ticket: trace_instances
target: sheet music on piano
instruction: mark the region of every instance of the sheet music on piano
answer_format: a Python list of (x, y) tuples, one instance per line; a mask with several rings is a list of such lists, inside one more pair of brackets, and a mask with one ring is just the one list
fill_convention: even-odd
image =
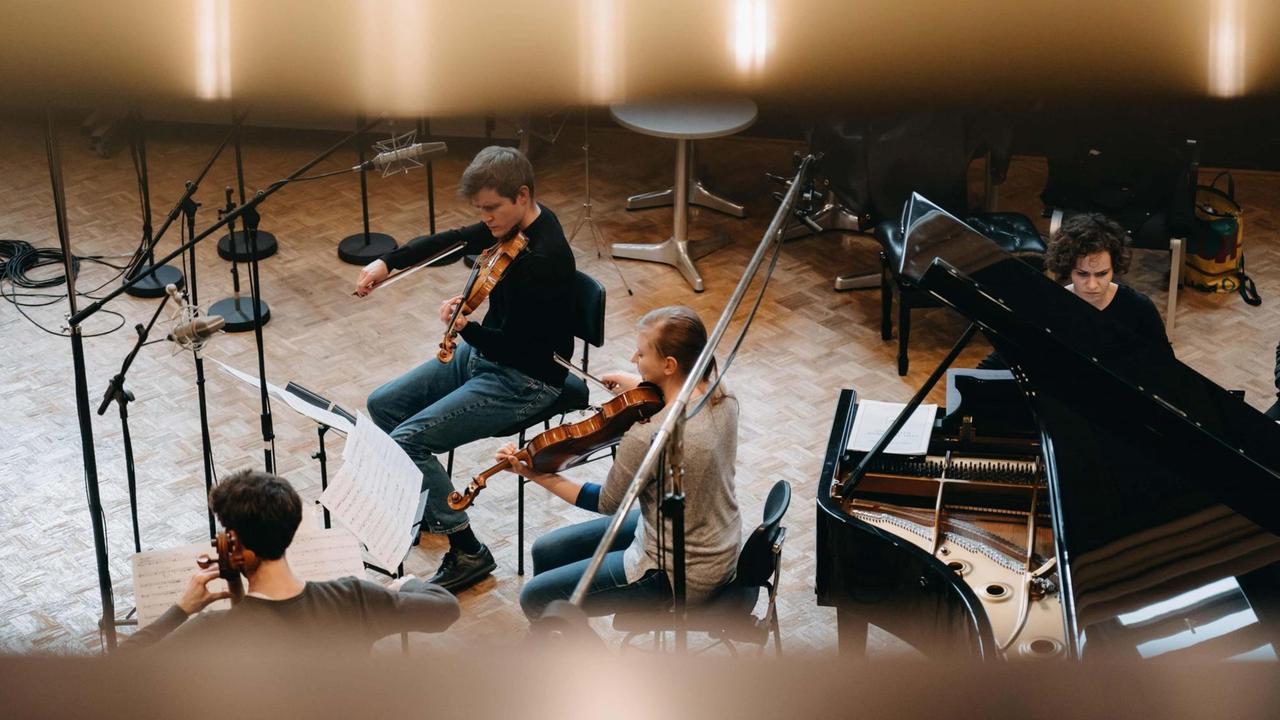
[(383, 568), (390, 569), (397, 567), (408, 552), (412, 541), (412, 532), (420, 502), (422, 473), (400, 446), (365, 415), (359, 412), (354, 430), (349, 436), (343, 452), (344, 464), (328, 487), (320, 496), (320, 502), (363, 543), (368, 551)]
[[(868, 452), (889, 428), (895, 419), (905, 408), (905, 404), (862, 399), (858, 405), (847, 449), (854, 451)], [(889, 454), (908, 455), (925, 455), (927, 451), (937, 410), (936, 404), (922, 404), (915, 411), (884, 451)]]
[[(140, 553), (131, 556), (139, 627), (144, 626), (157, 619), (182, 596), (188, 581), (198, 568), (197, 559), (214, 551), (208, 543), (197, 543), (167, 549)], [(359, 544), (355, 537), (345, 529), (309, 529), (303, 524), (286, 553), (290, 566), (299, 578), (306, 581), (324, 581), (348, 576), (365, 577)], [(231, 607), (230, 600), (220, 600), (210, 605), (207, 610), (225, 610)], [(217, 578), (207, 586), (213, 591), (226, 590), (226, 581)]]

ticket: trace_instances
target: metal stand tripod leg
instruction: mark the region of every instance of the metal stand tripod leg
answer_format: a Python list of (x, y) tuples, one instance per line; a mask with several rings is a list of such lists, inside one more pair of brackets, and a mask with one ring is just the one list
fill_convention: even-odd
[[(589, 127), (588, 111), (584, 108), (584, 138), (583, 149), (584, 155), (585, 201), (583, 205), (583, 214), (568, 237), (570, 245), (584, 226), (588, 228), (593, 240), (596, 250), (597, 258), (602, 258), (605, 244), (603, 234), (595, 224), (592, 213), (591, 186), (590, 178)], [(610, 254), (609, 261), (613, 266), (629, 295), (634, 295), (620, 268)]]

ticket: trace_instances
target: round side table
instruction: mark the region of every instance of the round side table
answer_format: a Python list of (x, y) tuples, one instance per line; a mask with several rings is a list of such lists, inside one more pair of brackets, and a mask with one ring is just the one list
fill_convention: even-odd
[(613, 257), (665, 263), (677, 268), (696, 292), (705, 290), (702, 279), (693, 263), (694, 257), (701, 257), (725, 245), (728, 239), (690, 243), (687, 236), (688, 206), (691, 202), (744, 218), (745, 212), (742, 207), (712, 193), (692, 176), (691, 141), (732, 135), (750, 126), (758, 116), (755, 103), (747, 99), (686, 102), (624, 103), (611, 105), (610, 114), (620, 125), (641, 134), (676, 139), (677, 145), (674, 187), (668, 190), (638, 195), (628, 199), (628, 210), (673, 204), (673, 235), (661, 243), (615, 243), (610, 247)]

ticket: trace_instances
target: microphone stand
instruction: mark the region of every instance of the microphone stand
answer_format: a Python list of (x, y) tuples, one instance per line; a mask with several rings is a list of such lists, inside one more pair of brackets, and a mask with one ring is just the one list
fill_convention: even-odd
[[(209, 428), (202, 347), (203, 341), (193, 340), (192, 347), (195, 369), (201, 433), (203, 467), (205, 480), (205, 498), (213, 487), (213, 458)], [(185, 219), (187, 237), (195, 237), (195, 215), (199, 205), (190, 197), (194, 190), (194, 183), (188, 182), (189, 192), (180, 207)], [(199, 308), (197, 285), (196, 253), (194, 244), (189, 244), (190, 260), (188, 270), (188, 301), (193, 308)], [(216, 537), (217, 531), (212, 509), (206, 504), (211, 539)]]
[[(228, 332), (241, 332), (253, 329), (258, 317), (264, 323), (270, 321), (270, 307), (259, 299), (261, 307), (257, 315), (253, 314), (242, 300), (238, 267), (238, 262), (263, 259), (277, 253), (278, 243), (274, 235), (265, 231), (258, 231), (256, 252), (252, 247), (247, 232), (237, 233), (234, 222), (228, 224), (228, 234), (219, 239), (218, 252), (221, 257), (230, 261), (234, 296), (217, 301), (210, 306), (209, 313), (221, 316), (225, 321), (224, 329)], [(242, 133), (237, 129), (234, 136), (234, 151), (240, 205), (244, 205), (246, 197), (241, 142)], [(230, 212), (235, 206), (232, 201), (231, 187), (226, 189), (226, 203), (223, 212)]]
[[(264, 342), (262, 330), (265, 319), (262, 313), (264, 306), (260, 297), (260, 281), (257, 239), (260, 216), (256, 208), (266, 196), (260, 191), (250, 203), (241, 207), (247, 235), (250, 245), (249, 283), (250, 289), (250, 304), (252, 312), (252, 326), (254, 333), (258, 367), (261, 412), (260, 416), (263, 444), (265, 472), (271, 473), (275, 472), (274, 455), (274, 433), (266, 379)], [(287, 180), (272, 186), (271, 192), (283, 186)], [(234, 222), (235, 210), (227, 215)]]
[(129, 497), (135, 553), (141, 553), (139, 526), (137, 512), (136, 477), (134, 459), (128, 422), (128, 403), (136, 399), (134, 395), (124, 387), (125, 377), (137, 354), (144, 345), (159, 316), (170, 298), (166, 292), (147, 325), (137, 324), (134, 329), (138, 336), (134, 346), (124, 359), (120, 370), (111, 380), (106, 390), (102, 401), (97, 410), (97, 415), (102, 416), (113, 401), (118, 403), (125, 457), (127, 484)]
[(146, 250), (135, 268), (125, 276), (126, 282), (140, 277), (144, 279), (127, 291), (132, 296), (148, 298), (167, 297), (166, 285), (173, 284), (181, 289), (184, 279), (181, 271), (169, 265), (155, 265), (154, 260), (154, 248), (159, 239), (152, 236), (152, 220), (145, 142), (145, 128), (140, 114), (133, 110), (130, 114), (129, 137), (130, 149), (138, 175), (140, 200), (142, 205), (143, 239)]
[[(571, 244), (579, 232), (585, 226), (592, 238), (596, 248), (598, 259), (602, 257), (602, 247), (606, 244), (603, 237), (603, 233), (596, 224), (592, 214), (592, 203), (590, 173), (589, 130), (589, 108), (584, 107), (584, 142), (582, 147), (584, 155), (584, 170), (585, 200), (583, 204), (583, 214), (566, 240)], [(634, 294), (615, 259), (610, 253), (609, 259), (629, 295)]]
[[(396, 249), (398, 245), (393, 236), (383, 233), (371, 233), (369, 227), (369, 216), (367, 182), (367, 170), (364, 166), (365, 160), (365, 145), (362, 129), (357, 136), (357, 142), (359, 166), (363, 232), (349, 236), (340, 241), (338, 248), (339, 258), (345, 262), (358, 265), (365, 265)], [(364, 117), (357, 117), (357, 126), (367, 126)]]
[[(53, 123), (53, 110), (46, 111), (45, 140), (60, 247), (62, 251), (67, 282), (69, 313), (66, 323), (71, 344), (76, 401), (86, 488), (87, 503), (91, 520), (102, 610), (102, 616), (99, 623), (106, 649), (111, 652), (117, 646), (115, 610), (107, 550), (94, 443), (91, 406), (88, 397), (82, 324), (106, 305), (140, 281), (140, 275), (82, 308), (78, 308), (72, 263), (73, 251), (67, 228), (65, 197), (60, 160)], [(285, 178), (258, 192), (243, 205), (222, 218), (212, 226), (165, 256), (159, 264), (167, 263), (256, 206), (289, 183), (298, 178), (376, 123), (374, 121), (326, 150)], [(260, 375), (260, 381), (265, 392), (265, 376)]]
[[(45, 135), (46, 154), (49, 167), (57, 230), (64, 263), (69, 310), (68, 333), (71, 342), (77, 411), (80, 431), (87, 501), (91, 521), (102, 609), (102, 615), (99, 620), (99, 629), (108, 652), (115, 649), (116, 641), (114, 601), (107, 555), (104, 517), (99, 492), (91, 413), (88, 396), (81, 320), (75, 320), (85, 311), (77, 311), (77, 299), (73, 255), (67, 226), (65, 198), (61, 164), (54, 129), (52, 108), (46, 111)], [(112, 297), (124, 291), (123, 286), (107, 296)], [(128, 282), (141, 282), (141, 275)]]
[[(252, 259), (265, 259), (275, 254), (278, 249), (278, 243), (274, 235), (270, 232), (259, 230), (256, 252), (251, 246), (246, 232), (237, 233), (232, 226), (228, 226), (228, 234), (219, 239), (218, 252), (223, 259), (232, 261), (234, 269), (236, 261), (246, 262)], [(243, 133), (238, 128), (234, 136), (233, 145), (240, 204), (244, 204), (246, 198), (241, 138)]]
[[(410, 243), (435, 234), (436, 230), (434, 187), (433, 160), (428, 159), (425, 164), (425, 176), (428, 206), (428, 234), (413, 238)], [(430, 121), (426, 118), (419, 118), (417, 125), (418, 135), (424, 143), (430, 136)]]
[[(231, 275), (233, 283), (233, 296), (214, 302), (208, 309), (209, 314), (222, 316), (225, 322), (224, 329), (228, 332), (241, 332), (253, 329), (259, 320), (263, 323), (270, 322), (270, 308), (266, 302), (259, 300), (257, 314), (252, 313), (248, 300), (242, 299), (238, 264), (234, 256), (231, 259)], [(232, 189), (227, 186), (225, 205), (219, 212), (220, 218), (233, 211), (236, 206), (232, 198)], [(236, 236), (234, 219), (228, 225), (229, 234), (222, 239)], [(274, 237), (269, 233), (259, 231), (258, 238), (269, 239), (271, 243), (275, 243)], [(256, 262), (258, 258), (246, 248), (243, 256)], [(262, 251), (262, 256), (268, 256), (275, 251), (273, 246), (271, 252)], [(241, 178), (241, 203), (244, 198), (242, 176)]]

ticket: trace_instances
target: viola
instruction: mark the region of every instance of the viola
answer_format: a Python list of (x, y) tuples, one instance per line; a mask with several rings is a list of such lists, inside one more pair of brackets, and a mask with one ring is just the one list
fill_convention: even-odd
[(459, 315), (472, 313), (485, 301), (514, 261), (528, 246), (528, 238), (517, 228), (510, 236), (487, 249), (480, 255), (475, 264), (462, 294), (462, 301), (455, 307), (436, 358), (442, 363), (450, 363), (456, 348), (456, 338), (458, 334), (454, 327)]
[(243, 594), (241, 582), (241, 575), (248, 567), (257, 563), (256, 553), (241, 544), (235, 530), (227, 530), (219, 533), (209, 542), (215, 551), (215, 558), (204, 554), (197, 559), (198, 566), (204, 569), (217, 565), (219, 576), (227, 582), (233, 596), (233, 602), (238, 601)]
[[(623, 392), (607, 402), (592, 416), (580, 421), (561, 425), (537, 435), (515, 454), (515, 458), (540, 472), (555, 473), (581, 464), (598, 451), (616, 444), (625, 432), (637, 422), (646, 421), (663, 408), (664, 400), (661, 390), (651, 383), (642, 383), (635, 388)], [(490, 477), (511, 467), (511, 460), (497, 464), (476, 476), (462, 493), (454, 491), (447, 498), (448, 506), (455, 510), (463, 510), (471, 505)]]

